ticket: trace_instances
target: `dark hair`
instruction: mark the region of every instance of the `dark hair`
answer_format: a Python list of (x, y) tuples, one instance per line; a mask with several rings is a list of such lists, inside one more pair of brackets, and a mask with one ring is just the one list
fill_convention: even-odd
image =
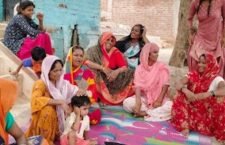
[(80, 107), (85, 105), (89, 105), (91, 103), (89, 98), (87, 97), (89, 96), (84, 95), (82, 96), (73, 96), (73, 98), (71, 100), (71, 105), (73, 106)]
[(32, 49), (31, 54), (32, 59), (36, 61), (42, 60), (46, 57), (46, 53), (44, 48), (38, 47), (36, 47)]
[[(204, 3), (202, 2), (206, 0), (200, 0), (199, 4), (197, 8), (197, 14), (199, 12), (201, 4)], [(209, 0), (208, 11), (208, 15), (209, 17), (211, 6), (212, 0)]]
[[(127, 48), (128, 49), (126, 45), (130, 43), (129, 42), (133, 39), (131, 37), (131, 33), (127, 36), (126, 36), (120, 40), (116, 42), (116, 45), (115, 45), (122, 53), (126, 52)], [(138, 42), (140, 47), (141, 50), (142, 48), (145, 44), (145, 43), (142, 37), (140, 37)], [(133, 26), (132, 29), (136, 26), (140, 27), (140, 30), (141, 34), (142, 34), (144, 30), (144, 26), (141, 24), (137, 24)], [(140, 53), (138, 53), (134, 56), (132, 57), (139, 57), (141, 51), (138, 52)]]
[(84, 48), (83, 48), (80, 46), (76, 45), (72, 47), (72, 53), (76, 50), (78, 50), (76, 49), (82, 50), (83, 54), (84, 52)]
[(63, 68), (63, 64), (62, 60), (59, 59), (55, 61), (52, 65), (50, 71), (52, 71), (55, 67), (56, 64), (59, 63), (62, 65)]
[(21, 10), (25, 10), (27, 7), (32, 6), (35, 8), (35, 6), (33, 2), (28, 0), (23, 0), (25, 1), (21, 1), (19, 4), (18, 9), (18, 14), (21, 14)]

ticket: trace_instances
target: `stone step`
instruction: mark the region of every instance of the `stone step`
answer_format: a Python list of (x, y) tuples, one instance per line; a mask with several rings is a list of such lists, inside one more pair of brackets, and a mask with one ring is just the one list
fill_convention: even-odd
[(4, 37), (5, 29), (7, 25), (7, 22), (1, 22), (0, 25), (0, 39), (2, 39)]

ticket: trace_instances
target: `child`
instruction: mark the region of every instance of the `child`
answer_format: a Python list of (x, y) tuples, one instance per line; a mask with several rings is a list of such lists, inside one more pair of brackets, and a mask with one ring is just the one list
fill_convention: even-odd
[(74, 96), (71, 101), (72, 112), (68, 118), (66, 120), (65, 125), (65, 129), (62, 135), (61, 140), (61, 145), (95, 145), (97, 144), (96, 141), (92, 140), (85, 140), (86, 138), (86, 134), (90, 129), (90, 120), (88, 116), (88, 111), (91, 103), (88, 97), (87, 96), (83, 96), (77, 97), (79, 96)]
[(29, 67), (32, 68), (36, 75), (40, 78), (41, 72), (41, 65), (43, 60), (46, 56), (46, 53), (44, 49), (40, 47), (36, 47), (32, 49), (31, 53), (31, 57), (23, 60), (23, 61), (20, 65), (15, 72), (12, 73), (12, 74), (17, 76), (19, 72), (23, 66), (25, 67)]
[(33, 2), (26, 0), (25, 1), (21, 1), (18, 8), (18, 14), (15, 16), (13, 18), (9, 23), (6, 29), (3, 42), (6, 47), (7, 47), (22, 60), (26, 58), (29, 58), (30, 56), (31, 49), (37, 46), (39, 46), (45, 49), (46, 53), (52, 55), (53, 51), (49, 35), (45, 32), (43, 25), (43, 14), (39, 13), (37, 14), (37, 18), (39, 22), (38, 26), (32, 19), (32, 14), (33, 16), (35, 6)]

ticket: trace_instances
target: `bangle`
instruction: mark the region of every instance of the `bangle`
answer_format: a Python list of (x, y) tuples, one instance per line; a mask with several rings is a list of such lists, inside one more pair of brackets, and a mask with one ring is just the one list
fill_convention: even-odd
[(214, 96), (215, 98), (215, 92), (214, 91), (210, 91), (210, 92), (213, 98)]

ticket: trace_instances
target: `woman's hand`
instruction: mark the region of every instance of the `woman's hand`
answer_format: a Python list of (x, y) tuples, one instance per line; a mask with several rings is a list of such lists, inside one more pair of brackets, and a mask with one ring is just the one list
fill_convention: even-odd
[(196, 96), (193, 92), (189, 91), (185, 91), (184, 93), (188, 99), (188, 101), (193, 102), (198, 100)]
[(107, 76), (109, 77), (107, 77), (110, 82), (114, 81), (117, 77), (119, 75), (120, 71), (118, 69), (113, 71)]
[(110, 76), (109, 75), (112, 71), (112, 70), (106, 67), (102, 67), (102, 71), (106, 76)]
[(44, 15), (43, 14), (39, 12), (39, 14), (38, 12), (36, 16), (39, 21), (43, 21)]
[(61, 106), (66, 114), (72, 113), (71, 112), (69, 105), (64, 101), (62, 101)]
[(156, 108), (162, 106), (162, 100), (158, 99), (152, 104), (153, 109), (154, 108)]
[(195, 27), (191, 27), (189, 34), (189, 40), (188, 38), (189, 42), (189, 45), (192, 45), (194, 40), (194, 37), (197, 31), (197, 30)]
[(80, 96), (87, 95), (87, 94), (86, 90), (80, 89), (79, 89), (76, 94), (76, 96)]
[(177, 82), (176, 85), (176, 90), (181, 91), (181, 90), (184, 86), (185, 85), (179, 82)]

